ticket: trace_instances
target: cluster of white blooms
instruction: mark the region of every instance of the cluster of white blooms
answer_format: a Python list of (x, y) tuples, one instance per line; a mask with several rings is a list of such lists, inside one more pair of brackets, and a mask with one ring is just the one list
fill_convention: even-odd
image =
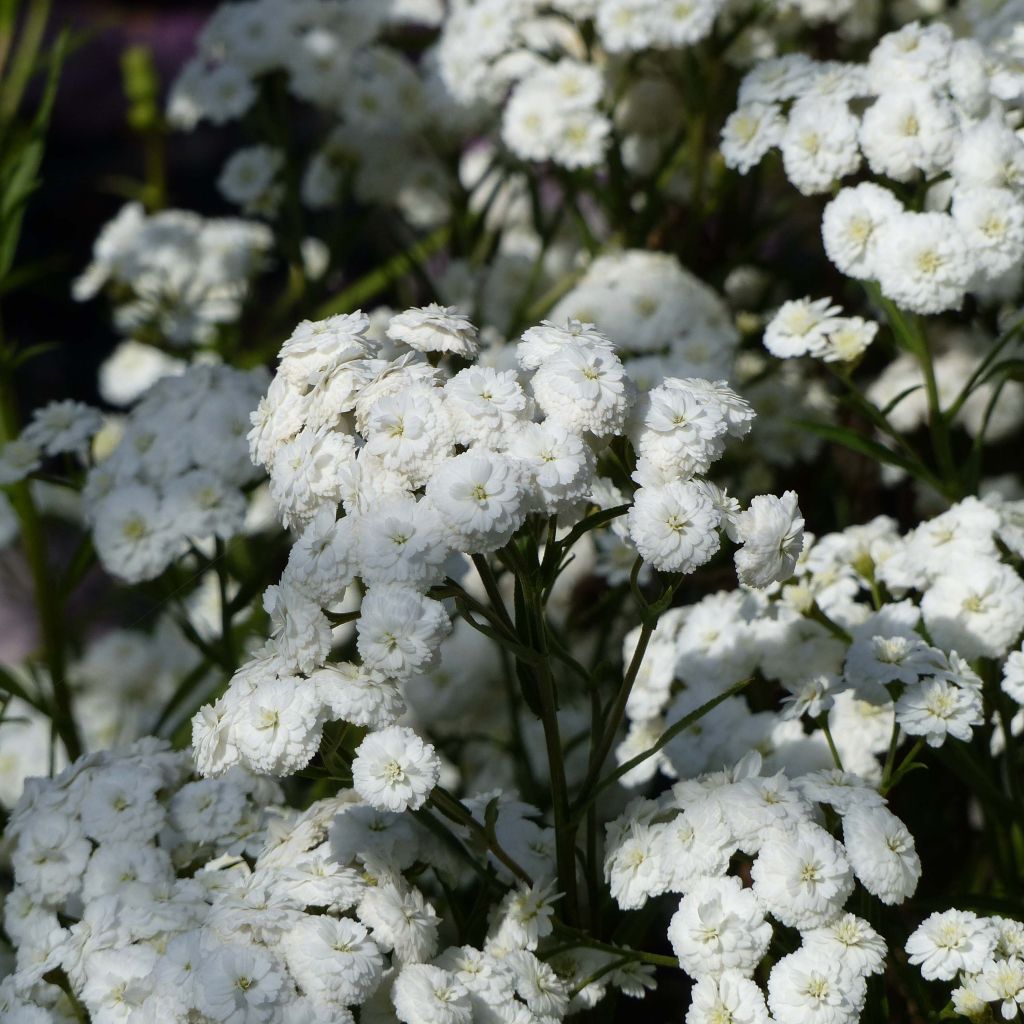
[[(788, 561), (775, 578), (792, 577), (767, 591), (739, 590), (710, 594), (695, 604), (672, 609), (659, 620), (626, 709), (631, 727), (617, 754), (622, 763), (647, 750), (669, 727), (729, 687), (754, 675), (778, 683), (787, 693), (781, 712), (752, 711), (741, 697), (731, 697), (624, 777), (633, 786), (646, 781), (658, 770), (676, 779), (734, 763), (752, 748), (762, 751), (770, 768), (798, 772), (835, 767), (832, 742), (845, 770), (869, 780), (881, 780), (883, 756), (893, 741), (913, 736), (937, 748), (949, 738), (967, 741), (986, 718), (981, 679), (969, 663), (978, 658), (1006, 659), (1004, 691), (1024, 705), (1019, 653), (1009, 654), (1024, 634), (1024, 580), (1001, 552), (1008, 550), (1015, 559), (1024, 555), (1024, 503), (991, 495), (983, 502), (971, 497), (901, 536), (894, 521), (885, 516), (842, 532), (807, 540), (797, 563)], [(765, 529), (779, 536), (790, 522), (789, 511), (774, 507)], [(786, 499), (761, 497), (740, 518), (739, 537), (744, 538), (742, 519), (762, 514), (760, 502), (785, 504)], [(638, 627), (626, 636), (623, 653), (628, 662), (640, 636)], [(1016, 735), (1024, 731), (1023, 710), (1005, 725)], [(832, 739), (813, 726), (825, 721)], [(742, 579), (744, 548), (736, 556)], [(813, 730), (806, 733), (800, 719), (807, 718)], [(873, 608), (872, 597), (885, 599)]]
[(102, 414), (91, 406), (71, 400), (59, 400), (37, 409), (19, 436), (0, 445), (0, 487), (22, 481), (41, 468), (48, 458), (71, 455), (78, 464), (88, 465), (91, 442), (104, 423)]
[[(316, 210), (331, 208), (337, 203), (344, 179), (350, 178), (356, 195), (365, 202), (396, 205), (411, 223), (421, 225), (443, 222), (449, 208), (452, 179), (435, 143), (457, 132), (466, 118), (456, 112), (436, 74), (436, 61), (428, 56), (418, 61), (385, 39), (391, 32), (439, 25), (444, 11), (439, 0), (410, 3), (373, 3), (366, 0), (295, 0), (283, 6), (274, 0), (247, 0), (221, 4), (199, 35), (196, 55), (187, 62), (172, 86), (168, 102), (168, 120), (177, 129), (192, 130), (203, 121), (222, 126), (258, 111), (273, 119), (288, 119), (288, 103), (308, 104), (329, 120), (316, 136), (317, 148), (295, 171), (303, 203)], [(284, 156), (278, 136), (237, 150), (223, 166), (218, 183), (224, 196), (250, 214), (273, 218), (285, 190)], [(289, 151), (289, 161), (298, 162), (298, 153)]]
[(218, 538), (225, 540), (243, 531), (249, 506), (246, 491), (261, 475), (247, 457), (246, 439), (250, 410), (267, 384), (264, 370), (243, 371), (220, 365), (194, 365), (182, 375), (165, 377), (153, 385), (123, 422), (121, 437), (112, 451), (89, 471), (83, 494), (84, 515), (92, 531), (97, 553), (107, 571), (131, 583), (154, 578), (193, 544)]
[(206, 345), (213, 340), (219, 327), (237, 320), (249, 291), (250, 282), (263, 266), (274, 238), (266, 226), (252, 221), (225, 218), (207, 219), (191, 211), (169, 210), (147, 215), (140, 203), (128, 203), (97, 237), (89, 266), (75, 282), (73, 292), (77, 300), (88, 300), (106, 286), (115, 302), (114, 322), (121, 333), (140, 342), (152, 338), (173, 346)]
[[(653, 897), (672, 892), (681, 898), (668, 926), (668, 938), (681, 968), (696, 982), (686, 1024), (710, 1024), (724, 1020), (765, 1022), (768, 1018), (793, 1024), (851, 1024), (859, 1019), (866, 996), (866, 978), (883, 971), (887, 944), (866, 920), (843, 910), (857, 883), (886, 905), (900, 904), (913, 894), (922, 870), (911, 835), (874, 788), (855, 776), (820, 771), (789, 777), (783, 772), (763, 775), (761, 757), (753, 752), (731, 769), (680, 782), (659, 799), (635, 799), (607, 829), (605, 873), (613, 897), (624, 910), (639, 910)], [(799, 949), (774, 960), (767, 980), (767, 996), (753, 979), (773, 942), (773, 921), (800, 934)], [(829, 808), (841, 830), (842, 842), (825, 826), (822, 806)], [(741, 862), (750, 884), (731, 871)]]
[(436, 53), (441, 79), (453, 99), (468, 108), (500, 108), (501, 140), (516, 157), (528, 161), (548, 161), (569, 168), (603, 166), (614, 131), (625, 165), (640, 176), (656, 171), (679, 128), (679, 108), (684, 102), (674, 70), (673, 53), (693, 47), (712, 36), (716, 24), (735, 34), (734, 51), (738, 59), (745, 47), (764, 57), (804, 23), (842, 22), (852, 13), (853, 3), (788, 2), (771, 5), (752, 19), (746, 4), (723, 0), (690, 0), (680, 3), (660, 3), (649, 0), (589, 0), (584, 5), (563, 0), (528, 0), (511, 4), (501, 0), (459, 0), (445, 17)]
[(807, 298), (800, 300), (791, 300), (782, 304), (766, 327), (763, 339), (764, 347), (777, 358), (789, 358), (810, 355), (828, 362), (850, 363), (859, 359), (874, 339), (879, 324), (859, 317), (843, 317), (841, 307), (832, 304), (829, 298), (814, 300)]
[[(1016, 104), (1006, 102), (998, 57), (975, 39), (956, 39), (949, 25), (912, 23), (880, 39), (864, 64), (817, 61), (798, 53), (760, 63), (743, 79), (737, 108), (723, 128), (721, 151), (728, 164), (745, 172), (777, 147), (789, 180), (804, 194), (824, 193), (866, 163), (875, 180), (841, 188), (825, 209), (822, 227), (825, 249), (834, 266), (851, 278), (877, 281), (884, 295), (906, 310), (930, 314), (960, 307), (968, 291), (983, 298), (1003, 296), (1020, 284), (1024, 237), (1024, 144), (1016, 132)], [(924, 208), (907, 203), (902, 185), (918, 189)]]
[[(802, 524), (794, 495), (758, 497), (747, 512), (703, 476), (723, 452), (727, 437), (746, 434), (754, 413), (723, 381), (669, 377), (641, 395), (609, 340), (591, 325), (570, 319), (564, 328), (547, 321), (526, 331), (515, 350), (520, 369), (499, 370), (474, 359), (480, 347), (475, 327), (453, 308), (432, 305), (395, 314), (387, 325), (385, 342), (371, 339), (369, 318), (358, 312), (300, 324), (282, 349), (278, 372), (254, 416), (250, 440), (254, 460), (268, 468), (271, 498), (298, 535), (281, 582), (266, 593), (272, 635), (265, 649), (235, 676), (226, 694), (194, 719), (194, 740), (201, 770), (213, 774), (239, 763), (257, 771), (286, 775), (307, 765), (319, 747), (324, 721), (341, 719), (374, 730), (362, 743), (352, 770), (356, 788), (372, 806), (389, 810), (421, 806), (439, 777), (438, 755), (395, 721), (405, 708), (402, 684), (435, 668), (451, 624), (448, 608), (429, 589), (466, 572), (464, 556), (484, 556), (504, 547), (531, 516), (555, 519), (564, 531), (618, 492), (597, 474), (598, 460), (615, 437), (629, 436), (637, 454), (635, 494), (622, 538), (654, 568), (689, 573), (718, 551), (720, 529), (741, 540), (736, 562), (742, 578), (759, 587), (789, 576), (802, 543)], [(330, 661), (335, 640), (328, 613), (348, 612), (355, 580), (364, 588), (355, 632), (359, 663)], [(451, 357), (466, 368), (445, 370), (439, 360)]]
[(360, 1005), (364, 1020), (395, 1019), (410, 1024), (484, 1020), (514, 1024), (555, 1024), (570, 1006), (570, 984), (534, 953), (551, 931), (551, 886), (519, 886), (494, 905), (485, 946), (439, 949), (441, 920), (427, 894), (404, 876), (416, 861), (427, 860), (442, 883), (459, 884), (460, 865), (430, 831), (402, 816), (370, 809), (347, 790), (298, 812), (283, 806), (277, 784), (237, 769), (217, 779), (192, 779), (190, 758), (151, 738), (120, 751), (85, 756), (55, 777), (30, 779), (6, 827), (15, 886), (5, 900), (3, 924), (16, 954), (14, 969), (0, 984), (0, 1015), (13, 1023), (76, 1019), (69, 993), (97, 1024), (149, 1024), (203, 1020), (227, 1024), (345, 1024)]
[(1024, 925), (1020, 921), (999, 916), (983, 917), (972, 912), (953, 910), (932, 913), (907, 940), (906, 949), (911, 964), (917, 966), (927, 981), (959, 982), (951, 994), (952, 1007), (959, 1016), (973, 1020), (1016, 1019), (1024, 1005)]

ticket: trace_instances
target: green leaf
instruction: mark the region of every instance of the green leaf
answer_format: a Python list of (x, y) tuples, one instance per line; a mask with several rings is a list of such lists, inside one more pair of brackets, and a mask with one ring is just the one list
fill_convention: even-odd
[(991, 367), (982, 378), (982, 382), (988, 382), (998, 376), (1002, 376), (1009, 380), (1018, 381), (1024, 381), (1024, 359), (1014, 358), (998, 363)]
[(22, 685), (10, 671), (0, 665), (0, 689), (22, 700), (26, 703), (50, 717), (50, 712), (38, 697), (31, 695)]
[(918, 390), (925, 386), (921, 383), (917, 383), (901, 391), (880, 410), (881, 417), (886, 417), (908, 396)]
[(842, 445), (875, 461), (896, 466), (915, 475), (920, 475), (920, 467), (907, 458), (887, 448), (883, 445), (852, 430), (831, 424), (808, 420), (790, 420), (793, 425), (817, 435), (830, 442)]
[[(24, 210), (29, 198), (38, 186), (38, 172), (43, 156), (43, 140), (55, 100), (61, 69), (68, 49), (69, 35), (64, 30), (53, 47), (46, 84), (27, 139), (13, 151), (5, 145), (4, 163), (0, 171), (0, 283), (4, 282), (11, 269), (20, 235)], [(4, 117), (5, 91), (0, 96), (0, 118)]]

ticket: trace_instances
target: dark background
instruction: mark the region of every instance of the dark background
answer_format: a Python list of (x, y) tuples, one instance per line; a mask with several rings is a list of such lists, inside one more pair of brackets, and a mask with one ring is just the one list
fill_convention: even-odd
[[(19, 373), (20, 397), (23, 411), (62, 397), (96, 402), (95, 371), (119, 340), (102, 297), (79, 304), (70, 295), (70, 283), (87, 265), (97, 233), (128, 199), (119, 189), (118, 177), (143, 178), (140, 138), (127, 127), (120, 57), (128, 46), (141, 44), (152, 50), (164, 94), (181, 66), (194, 52), (195, 36), (218, 2), (110, 2), (106, 0), (56, 0), (50, 20), (50, 37), (66, 26), (78, 37), (62, 75), (41, 173), (41, 185), (30, 202), (17, 258), (18, 265), (39, 264), (44, 272), (30, 284), (3, 299), (4, 332), (23, 346), (47, 341), (60, 346), (26, 365)], [(222, 155), (232, 148), (231, 131), (200, 128), (192, 133), (173, 133), (167, 145), (170, 204), (207, 213), (228, 212), (213, 183)]]

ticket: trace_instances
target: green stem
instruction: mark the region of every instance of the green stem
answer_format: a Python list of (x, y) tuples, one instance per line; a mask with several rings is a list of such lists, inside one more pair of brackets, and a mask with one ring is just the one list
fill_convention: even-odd
[[(22, 542), (31, 573), (44, 655), (51, 681), (54, 725), (70, 760), (78, 759), (83, 750), (74, 715), (71, 689), (66, 678), (67, 666), (64, 629), (59, 598), (51, 575), (40, 517), (27, 482), (23, 481), (7, 489), (19, 522)], [(0, 369), (0, 408), (2, 412), (0, 423), (0, 437), (9, 438), (18, 434), (13, 385), (7, 367)]]

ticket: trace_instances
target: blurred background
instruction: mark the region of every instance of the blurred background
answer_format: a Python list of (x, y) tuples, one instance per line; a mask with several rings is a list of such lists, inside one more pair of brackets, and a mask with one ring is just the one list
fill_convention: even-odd
[[(18, 259), (21, 265), (34, 264), (40, 275), (5, 301), (5, 328), (20, 344), (55, 343), (60, 347), (25, 366), (21, 372), (24, 410), (61, 397), (96, 401), (96, 368), (117, 343), (107, 306), (102, 299), (80, 304), (72, 300), (68, 285), (86, 265), (98, 232), (128, 198), (125, 177), (142, 178), (144, 157), (139, 137), (127, 124), (121, 58), (127, 48), (141, 44), (151, 52), (164, 90), (193, 51), (195, 37), (217, 2), (161, 2), (94, 0), (56, 0), (51, 17), (51, 35), (66, 27), (74, 33), (75, 45), (62, 75), (43, 165), (41, 186), (29, 206)], [(168, 150), (170, 204), (209, 213), (229, 211), (214, 187), (213, 172), (233, 145), (230, 131), (201, 129), (172, 137)]]

